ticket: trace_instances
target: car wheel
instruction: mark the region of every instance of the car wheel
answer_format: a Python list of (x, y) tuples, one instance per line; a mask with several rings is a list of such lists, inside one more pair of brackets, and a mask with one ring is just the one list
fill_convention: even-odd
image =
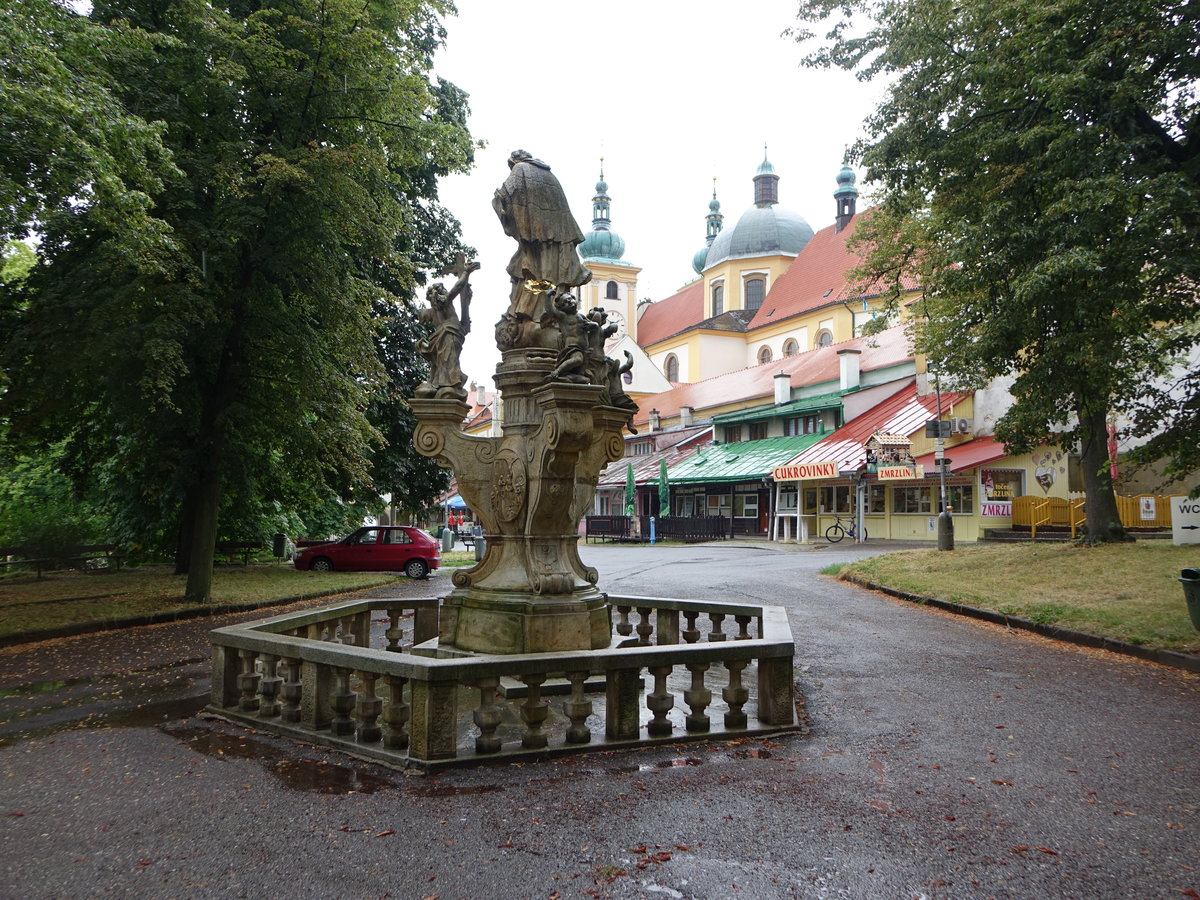
[(312, 561), (309, 567), (310, 571), (323, 572), (331, 572), (335, 569), (331, 560), (325, 557), (318, 557)]
[(413, 559), (405, 564), (405, 572), (411, 579), (423, 579), (428, 575), (429, 567), (427, 563), (421, 559)]

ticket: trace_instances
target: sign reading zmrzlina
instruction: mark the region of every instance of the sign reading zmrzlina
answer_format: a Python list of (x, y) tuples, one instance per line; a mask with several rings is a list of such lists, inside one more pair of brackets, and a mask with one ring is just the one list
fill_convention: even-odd
[(774, 467), (772, 477), (777, 481), (804, 480), (823, 478), (836, 478), (838, 474), (838, 467), (836, 462), (822, 462)]

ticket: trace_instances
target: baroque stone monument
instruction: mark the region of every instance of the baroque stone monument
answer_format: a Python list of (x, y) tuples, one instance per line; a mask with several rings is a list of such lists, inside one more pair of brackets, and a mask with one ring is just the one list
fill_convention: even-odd
[(458, 280), (449, 291), (437, 284), (429, 290), (430, 309), (422, 312), (434, 331), (419, 347), (431, 365), (430, 378), (410, 401), (419, 423), (414, 439), (415, 449), (455, 472), (460, 493), (483, 525), (487, 551), (475, 567), (453, 573), (453, 591), (443, 600), (437, 654), (510, 654), (602, 649), (611, 643), (610, 609), (595, 569), (584, 565), (578, 555), (578, 523), (592, 503), (600, 470), (623, 455), (623, 432), (638, 408), (622, 389), (622, 376), (633, 365), (628, 353), (624, 363), (605, 357), (604, 343), (615, 330), (599, 307), (582, 316), (572, 290), (591, 279), (576, 250), (584, 238), (570, 212), (563, 190), (548, 165), (520, 149), (510, 154), (508, 176), (492, 201), (506, 234), (517, 240), (518, 248), (508, 265), (509, 303), (494, 330), (503, 357), (494, 377), (504, 402), (500, 436), (471, 436), (461, 430), (468, 409), (459, 355), (470, 326), (471, 276), (479, 267), (460, 258), (450, 271)]

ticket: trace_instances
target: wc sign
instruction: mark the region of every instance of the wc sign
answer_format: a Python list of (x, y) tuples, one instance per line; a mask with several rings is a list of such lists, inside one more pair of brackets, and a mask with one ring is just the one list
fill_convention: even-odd
[(1174, 545), (1189, 544), (1200, 544), (1200, 498), (1193, 499), (1180, 496), (1170, 497), (1172, 518), (1172, 532)]

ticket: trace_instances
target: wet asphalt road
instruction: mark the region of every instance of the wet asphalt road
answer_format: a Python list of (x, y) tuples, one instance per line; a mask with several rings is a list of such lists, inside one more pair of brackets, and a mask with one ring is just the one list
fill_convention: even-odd
[[(788, 608), (797, 645), (797, 679), (806, 697), (811, 734), (742, 744), (692, 744), (413, 777), (196, 716), (208, 678), (203, 635), (221, 618), (0, 650), (0, 783), (3, 787), (0, 897), (483, 898), (988, 898), (1175, 898), (1200, 895), (1200, 676), (1097, 651), (1085, 650), (872, 594), (818, 575), (819, 568), (885, 547), (779, 551), (740, 543), (696, 548), (591, 546), (582, 551), (612, 593), (778, 602)], [(426, 583), (399, 582), (395, 591), (424, 596), (449, 589), (444, 575)]]

